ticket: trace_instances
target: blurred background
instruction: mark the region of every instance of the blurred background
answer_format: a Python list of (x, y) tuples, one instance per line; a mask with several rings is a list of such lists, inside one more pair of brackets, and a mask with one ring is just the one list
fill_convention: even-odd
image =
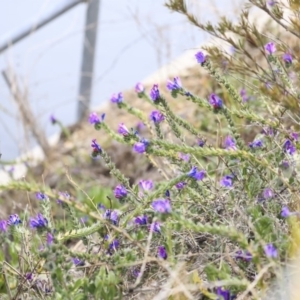
[[(0, 53), (0, 150), (3, 161), (11, 160), (35, 146), (35, 142), (24, 123), (24, 114), (29, 107), (36, 127), (49, 137), (57, 132), (60, 128), (51, 124), (49, 116), (53, 115), (65, 125), (70, 125), (78, 122), (78, 101), (80, 97), (80, 85), (82, 60), (86, 27), (87, 3), (83, 1), (39, 29), (34, 28), (44, 17), (73, 0), (16, 0), (8, 1), (0, 0), (0, 45), (10, 42), (15, 35), (31, 24), (32, 29), (29, 35)], [(105, 104), (113, 94), (126, 89), (132, 89), (138, 81), (142, 81), (157, 70), (188, 50), (196, 49), (207, 40), (208, 36), (188, 23), (185, 17), (171, 12), (164, 6), (165, 0), (99, 0), (99, 13), (97, 26), (97, 35), (90, 109)], [(215, 22), (222, 13), (234, 19), (234, 8), (238, 7), (241, 1), (223, 0), (189, 1), (201, 21)], [(3, 75), (4, 70), (8, 74), (13, 74), (14, 86), (10, 88)], [(24, 105), (23, 118), (20, 112), (20, 103), (16, 104), (16, 99)], [(19, 92), (19, 97), (12, 95)]]

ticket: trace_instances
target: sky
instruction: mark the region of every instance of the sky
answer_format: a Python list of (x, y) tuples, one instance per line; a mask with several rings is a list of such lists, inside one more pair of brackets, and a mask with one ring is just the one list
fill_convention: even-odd
[[(98, 106), (106, 102), (112, 94), (127, 89), (133, 88), (136, 83), (144, 79), (161, 67), (188, 50), (195, 48), (207, 39), (207, 35), (188, 23), (185, 17), (179, 14), (171, 12), (164, 5), (164, 0), (100, 0), (100, 6), (94, 79), (92, 95), (92, 107)], [(82, 3), (0, 54), (0, 71), (11, 69), (17, 76), (20, 89), (26, 92), (27, 98), (39, 126), (49, 136), (58, 131), (57, 127), (51, 125), (49, 120), (51, 113), (66, 125), (74, 124), (76, 120), (82, 50), (83, 44), (86, 4)], [(0, 150), (3, 161), (13, 159), (34, 145), (34, 141), (28, 137), (28, 131), (24, 132), (17, 109), (6, 83), (1, 74), (0, 79)], [(15, 32), (36, 21), (57, 6), (68, 0), (0, 0), (0, 42), (10, 37)], [(197, 14), (201, 21), (205, 20), (216, 21), (213, 5), (218, 7), (221, 12), (230, 15), (230, 7), (232, 0), (201, 1), (189, 0), (192, 4), (198, 3)]]

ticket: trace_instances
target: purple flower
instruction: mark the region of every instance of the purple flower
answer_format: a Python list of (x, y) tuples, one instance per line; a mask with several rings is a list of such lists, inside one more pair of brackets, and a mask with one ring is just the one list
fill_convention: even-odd
[(230, 291), (222, 288), (223, 287), (218, 287), (216, 293), (217, 291), (217, 296), (219, 297), (215, 300), (232, 300), (236, 298), (235, 295), (231, 295)]
[(47, 234), (47, 244), (50, 245), (52, 244), (54, 239), (53, 235), (49, 232)]
[(75, 266), (84, 266), (85, 264), (85, 262), (84, 261), (79, 259), (80, 258), (75, 257), (77, 258), (72, 258), (72, 262), (73, 262)]
[(159, 99), (160, 97), (160, 93), (158, 88), (158, 84), (154, 84), (150, 92), (150, 96), (153, 101), (155, 101)]
[(248, 262), (252, 260), (252, 255), (249, 251), (245, 251), (245, 252), (241, 250), (238, 250), (235, 255), (235, 258), (238, 259), (242, 260), (246, 262)]
[(187, 174), (188, 176), (193, 178), (197, 180), (203, 180), (206, 175), (206, 172), (204, 170), (200, 170), (200, 171), (196, 168), (198, 167), (192, 167), (192, 168)]
[(240, 95), (242, 98), (243, 102), (247, 102), (249, 99), (249, 98), (246, 93), (246, 91), (244, 88), (240, 90)]
[(287, 170), (288, 169), (290, 165), (288, 161), (287, 160), (283, 160), (285, 161), (282, 161), (281, 166), (280, 164), (281, 168), (283, 168), (285, 170)]
[(225, 187), (232, 187), (233, 183), (234, 176), (232, 175), (226, 175), (221, 179), (220, 184)]
[(159, 233), (161, 232), (160, 223), (156, 221), (154, 222), (149, 226), (149, 230), (153, 232)]
[(120, 123), (118, 129), (118, 133), (124, 136), (126, 136), (130, 134), (129, 130), (127, 128), (124, 124), (125, 123)]
[(145, 215), (141, 216), (136, 217), (134, 222), (136, 223), (134, 224), (141, 225), (147, 225), (148, 219), (149, 218)]
[(276, 1), (272, 0), (268, 0), (267, 3), (269, 6), (273, 7), (276, 3)]
[(25, 278), (27, 279), (25, 280), (32, 281), (33, 279), (33, 274), (31, 273), (26, 273)]
[(102, 153), (102, 150), (100, 146), (96, 141), (96, 139), (93, 139), (92, 142), (91, 146), (93, 149), (92, 153), (92, 157), (96, 157)]
[(293, 131), (290, 135), (291, 137), (294, 141), (298, 141), (299, 135), (298, 133), (294, 132)]
[(118, 215), (117, 211), (112, 211), (110, 217), (110, 219), (114, 225), (117, 225), (118, 221)]
[(119, 246), (119, 241), (116, 239), (114, 240), (109, 244), (108, 253), (111, 254), (112, 254), (113, 250), (115, 252)]
[(169, 213), (171, 212), (171, 208), (170, 201), (166, 199), (158, 199), (152, 202), (152, 207), (156, 212), (163, 213)]
[(138, 153), (142, 153), (146, 152), (147, 146), (148, 148), (149, 142), (145, 139), (141, 139), (141, 141), (134, 144), (133, 149), (134, 151)]
[(114, 190), (114, 196), (119, 199), (123, 198), (127, 196), (127, 192), (126, 188), (122, 185), (117, 185)]
[(285, 62), (286, 66), (290, 66), (292, 63), (292, 55), (289, 53), (285, 53), (283, 56), (283, 61)]
[(116, 103), (118, 104), (122, 102), (123, 100), (123, 95), (121, 92), (117, 94), (113, 94), (110, 100), (111, 100), (112, 103)]
[(236, 144), (234, 140), (231, 136), (227, 135), (229, 136), (226, 136), (224, 143), (225, 149), (230, 150), (228, 149), (236, 150), (237, 148), (236, 149)]
[(296, 148), (294, 144), (293, 144), (291, 140), (287, 139), (284, 144), (283, 147), (284, 152), (285, 152), (291, 155), (295, 154), (296, 150)]
[(197, 60), (198, 63), (201, 64), (205, 63), (206, 59), (206, 55), (202, 52), (201, 51), (197, 53), (196, 52), (195, 56)]
[(143, 129), (144, 127), (145, 129), (145, 124), (142, 122), (138, 122), (137, 126), (136, 124), (136, 129), (139, 131)]
[(138, 82), (140, 83), (137, 83), (135, 87), (135, 91), (139, 94), (144, 93), (145, 89), (143, 85), (141, 84), (143, 83)]
[(165, 196), (168, 198), (170, 198), (170, 190), (166, 190), (165, 192)]
[(284, 218), (286, 218), (290, 216), (291, 214), (292, 216), (292, 214), (287, 206), (284, 206), (281, 211), (281, 216)]
[(202, 148), (203, 146), (204, 148), (205, 142), (205, 141), (201, 139), (199, 139), (198, 142), (198, 146)]
[(97, 206), (99, 210), (104, 210), (107, 208), (101, 203), (99, 203), (98, 206)]
[(184, 188), (187, 184), (188, 183), (183, 182), (179, 182), (175, 185), (178, 190), (180, 190)]
[(132, 271), (132, 275), (137, 278), (138, 276), (139, 278), (141, 271), (140, 273), (140, 269), (136, 268), (135, 267)]
[(190, 158), (190, 155), (189, 154), (179, 153), (178, 155), (180, 159), (186, 162), (188, 162)]
[(273, 128), (269, 127), (266, 127), (262, 129), (261, 133), (267, 136), (272, 136), (274, 135), (274, 131)]
[(145, 191), (148, 191), (152, 189), (153, 187), (153, 181), (151, 180), (140, 180), (139, 183), (139, 187)]
[[(59, 192), (60, 197), (65, 198), (67, 200), (71, 199), (70, 198), (70, 194), (67, 192)], [(57, 199), (57, 203), (60, 204), (64, 203), (63, 202), (61, 199)]]
[(181, 89), (182, 88), (182, 84), (180, 78), (178, 77), (174, 77), (174, 81), (173, 82), (170, 80), (167, 81), (167, 85), (166, 86), (169, 91), (177, 91)]
[(265, 188), (263, 192), (264, 199), (269, 199), (273, 197), (274, 195), (272, 189), (268, 188)]
[(275, 248), (273, 244), (270, 243), (268, 244), (264, 247), (264, 251), (267, 257), (272, 258), (276, 258), (278, 255), (277, 249)]
[(0, 220), (0, 231), (5, 232), (7, 231), (8, 223), (6, 220)]
[(106, 219), (107, 219), (111, 220), (114, 225), (116, 225), (118, 221), (118, 215), (117, 211), (112, 211), (109, 209), (107, 209), (104, 213), (103, 217)]
[(11, 215), (10, 215), (8, 220), (7, 223), (7, 224), (11, 226), (12, 225), (17, 225), (22, 223), (22, 222), (17, 214), (13, 214)]
[(104, 112), (101, 116), (101, 120), (98, 116), (97, 113), (94, 112), (90, 114), (89, 119), (90, 124), (99, 124), (104, 121), (105, 116)]
[(47, 195), (41, 192), (37, 192), (36, 194), (36, 198), (39, 200), (44, 200), (42, 201), (47, 200), (49, 199)]
[(262, 141), (258, 139), (259, 140), (252, 141), (254, 142), (249, 143), (249, 147), (253, 149), (257, 148), (261, 148), (263, 146), (263, 142)]
[(168, 255), (167, 256), (166, 248), (163, 246), (159, 246), (158, 249), (158, 257), (162, 258), (163, 259), (167, 259)]
[(57, 119), (53, 116), (55, 115), (51, 115), (50, 118), (50, 120), (52, 124), (53, 125), (57, 123)]
[(210, 95), (209, 103), (217, 110), (217, 109), (221, 109), (223, 107), (223, 103), (222, 99), (217, 96), (217, 95), (213, 93), (213, 94)]
[(29, 220), (30, 226), (32, 228), (42, 228), (47, 227), (48, 223), (48, 220), (40, 213), (39, 213), (36, 218), (30, 218), (30, 222)]
[(151, 112), (150, 117), (150, 121), (151, 119), (154, 123), (158, 124), (165, 120), (165, 118), (163, 114), (159, 111), (157, 110), (155, 110)]
[(265, 45), (265, 49), (269, 54), (270, 55), (271, 55), (276, 52), (276, 47), (274, 43), (272, 42), (270, 42)]

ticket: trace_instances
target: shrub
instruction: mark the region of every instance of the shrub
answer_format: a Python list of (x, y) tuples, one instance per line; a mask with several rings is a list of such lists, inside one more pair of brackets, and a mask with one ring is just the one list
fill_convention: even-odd
[[(236, 49), (232, 55), (226, 54), (219, 48), (211, 46), (195, 53), (195, 61), (220, 85), (205, 98), (197, 96), (187, 89), (178, 77), (168, 81), (166, 86), (175, 101), (193, 102), (210, 121), (208, 126), (196, 126), (197, 122), (178, 116), (164, 96), (158, 82), (148, 91), (140, 82), (136, 87), (137, 97), (155, 107), (149, 116), (143, 111), (129, 105), (121, 93), (113, 95), (110, 102), (141, 120), (149, 131), (141, 133), (121, 122), (116, 133), (107, 125), (104, 114), (91, 113), (89, 121), (96, 131), (105, 132), (118, 142), (131, 147), (136, 154), (147, 158), (160, 174), (161, 180), (156, 182), (142, 178), (138, 184), (133, 184), (116, 166), (97, 139), (91, 139), (91, 159), (99, 159), (119, 183), (113, 191), (95, 187), (85, 192), (85, 183), (77, 187), (80, 197), (76, 198), (66, 193), (60, 193), (33, 182), (13, 181), (0, 188), (4, 190), (25, 190), (36, 194), (39, 207), (37, 215), (26, 209), (20, 217), (15, 214), (0, 222), (0, 237), (3, 250), (0, 254), (2, 274), (0, 278), (0, 293), (9, 300), (17, 297), (64, 299), (115, 299), (137, 297), (144, 299), (223, 299), (261, 299), (279, 274), (278, 266), (297, 256), (299, 241), (299, 222), (298, 218), (299, 200), (298, 152), (298, 105), (299, 101), (297, 53), (278, 39), (270, 40), (248, 20), (250, 6), (241, 13), (239, 27), (223, 17), (219, 25), (201, 24), (189, 10), (183, 0), (170, 0), (167, 6), (173, 10), (185, 14), (195, 25), (228, 42)], [(298, 7), (293, 1), (288, 8), (279, 3), (252, 0), (252, 4), (266, 12), (298, 41), (299, 24), (292, 16), (287, 26), (283, 17), (286, 10), (296, 14)], [(54, 219), (51, 212), (58, 205), (65, 211), (65, 219)], [(250, 142), (244, 142), (250, 131), (257, 136)], [(262, 54), (254, 61), (250, 47)], [(225, 73), (219, 62), (226, 60), (227, 68)], [(230, 30), (236, 38), (229, 37)], [(275, 300), (280, 296), (275, 292)]]

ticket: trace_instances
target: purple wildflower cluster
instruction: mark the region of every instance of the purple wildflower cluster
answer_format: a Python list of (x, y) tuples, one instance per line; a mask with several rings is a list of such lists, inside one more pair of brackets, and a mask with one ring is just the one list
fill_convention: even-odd
[(179, 182), (175, 185), (178, 190), (182, 190), (187, 184), (186, 182)]
[(78, 266), (84, 266), (85, 264), (85, 262), (77, 257), (73, 258), (72, 259), (73, 264), (77, 267)]
[(201, 51), (197, 53), (196, 52), (195, 56), (198, 63), (202, 65), (203, 64), (206, 62), (207, 56)]
[(8, 221), (4, 220), (0, 220), (0, 231), (5, 232), (7, 231), (8, 227)]
[(141, 95), (142, 94), (145, 92), (145, 89), (143, 85), (142, 86), (142, 82), (141, 84), (140, 82), (136, 84), (135, 89), (136, 93)]
[(134, 221), (134, 223), (141, 226), (146, 225), (147, 225), (148, 221), (148, 217), (145, 215), (141, 215), (143, 216), (137, 216)]
[(276, 51), (276, 47), (274, 43), (272, 42), (270, 42), (266, 44), (265, 47), (266, 52), (270, 55), (274, 54)]
[(89, 120), (90, 124), (94, 125), (98, 125), (102, 123), (100, 122), (103, 122), (105, 117), (105, 113), (103, 113), (100, 117), (96, 114), (98, 113), (92, 112), (89, 117)]
[(31, 228), (41, 229), (42, 228), (46, 228), (48, 224), (48, 220), (40, 213), (35, 217), (37, 218), (30, 218), (29, 223)]
[(50, 121), (52, 125), (56, 124), (57, 122), (57, 120), (54, 115), (51, 115), (50, 117)]
[(159, 246), (158, 249), (158, 257), (164, 259), (164, 260), (167, 259), (168, 255), (167, 254), (166, 248), (163, 246)]
[(10, 215), (7, 221), (7, 223), (9, 226), (21, 224), (22, 222), (19, 217), (18, 214), (13, 214), (11, 215)]
[(234, 176), (233, 174), (228, 174), (230, 175), (226, 175), (221, 179), (220, 184), (220, 185), (224, 187), (229, 188), (233, 186), (233, 182)]
[(36, 199), (43, 201), (48, 200), (49, 199), (47, 195), (41, 192), (37, 192), (36, 195)]
[(150, 91), (150, 97), (154, 102), (160, 99), (160, 92), (158, 86), (158, 84), (154, 84), (151, 90)]
[(204, 170), (200, 170), (200, 172), (197, 167), (194, 166), (187, 174), (187, 176), (193, 178), (198, 181), (200, 181), (204, 179), (206, 175), (206, 172)]
[(113, 211), (109, 209), (106, 209), (103, 215), (104, 218), (109, 220), (115, 225), (119, 224), (118, 223), (118, 212), (114, 210)]
[(170, 213), (172, 212), (170, 201), (167, 199), (158, 199), (152, 202), (152, 207), (154, 210), (155, 211), (163, 214)]
[(219, 110), (223, 108), (223, 103), (222, 99), (215, 94), (214, 93), (210, 95), (209, 102), (213, 107), (215, 111)]
[(104, 238), (104, 240), (109, 241), (107, 252), (107, 254), (111, 255), (115, 252), (116, 252), (119, 247), (120, 243), (118, 239), (113, 239), (111, 242), (110, 237), (111, 236), (107, 235)]
[(240, 95), (243, 101), (243, 102), (247, 102), (249, 100), (249, 96), (248, 98), (247, 93), (245, 89), (243, 87), (240, 91)]
[(168, 79), (167, 84), (166, 86), (169, 91), (174, 92), (178, 92), (181, 88), (182, 90), (182, 85), (181, 81), (179, 77), (174, 77), (174, 80), (173, 81), (169, 80)]
[(142, 153), (146, 152), (147, 148), (149, 144), (148, 140), (147, 140), (143, 138), (141, 138), (140, 141), (135, 143), (133, 147), (133, 150), (138, 153), (142, 154)]
[(148, 191), (152, 189), (153, 189), (153, 181), (151, 180), (140, 180), (139, 183), (140, 190), (141, 189), (144, 191)]
[(236, 143), (232, 137), (230, 136), (226, 136), (224, 143), (224, 145), (225, 149), (230, 150), (235, 150), (237, 149), (236, 144)]
[(263, 196), (265, 200), (270, 199), (274, 197), (274, 194), (272, 189), (267, 187), (268, 188), (265, 188), (263, 192)]
[(118, 199), (122, 199), (126, 197), (128, 193), (125, 187), (124, 186), (119, 184), (119, 185), (116, 186), (114, 190), (114, 196)]
[(250, 262), (252, 259), (253, 258), (251, 253), (248, 251), (239, 250), (235, 253), (235, 257), (237, 260), (241, 260), (245, 262)]
[(216, 291), (217, 296), (218, 296), (217, 300), (232, 300), (236, 299), (236, 296), (232, 294), (231, 293), (230, 291), (222, 288), (223, 287), (218, 287)]
[(190, 155), (189, 154), (179, 153), (178, 155), (179, 159), (180, 159), (186, 162), (189, 162), (190, 158)]
[(128, 136), (130, 133), (126, 126), (125, 127), (124, 123), (120, 123), (118, 129), (118, 133), (124, 136)]
[(96, 141), (96, 139), (93, 139), (92, 142), (91, 146), (92, 148), (92, 154), (91, 154), (93, 158), (97, 158), (102, 152), (102, 150), (100, 146)]
[(264, 251), (267, 257), (272, 258), (277, 258), (278, 254), (278, 252), (276, 248), (275, 248), (273, 244), (270, 243), (266, 245), (265, 244)]
[(292, 55), (289, 53), (284, 53), (282, 57), (283, 60), (287, 68), (288, 67), (292, 64)]
[(249, 143), (249, 147), (252, 149), (261, 148), (263, 147), (263, 143), (262, 140), (258, 139), (256, 140), (252, 141), (254, 142)]
[(294, 155), (296, 151), (296, 147), (293, 142), (289, 139), (287, 139), (284, 144), (283, 147), (283, 151), (288, 154), (290, 155)]
[(155, 110), (151, 112), (149, 117), (151, 121), (152, 120), (155, 124), (158, 124), (165, 120), (165, 116), (159, 111), (157, 110)]
[(111, 99), (112, 104), (113, 103), (119, 104), (123, 102), (123, 95), (121, 92), (117, 94), (114, 94), (112, 95), (110, 101)]

